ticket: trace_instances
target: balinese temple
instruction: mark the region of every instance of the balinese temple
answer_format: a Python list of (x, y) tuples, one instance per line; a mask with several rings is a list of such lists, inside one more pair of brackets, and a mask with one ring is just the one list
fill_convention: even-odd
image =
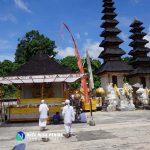
[(147, 55), (150, 51), (150, 49), (145, 46), (148, 42), (145, 38), (144, 40), (144, 36), (146, 36), (146, 34), (147, 33), (143, 32), (144, 28), (142, 25), (143, 23), (140, 21), (136, 19), (135, 19), (133, 23), (130, 25), (131, 29), (130, 31), (132, 34), (129, 38), (133, 41), (128, 45), (131, 46), (133, 48), (129, 53), (132, 57), (129, 63), (129, 64), (133, 66), (133, 70), (134, 71), (130, 72), (130, 82), (132, 85), (136, 83), (138, 83), (142, 84), (144, 88), (146, 87), (150, 88), (150, 57), (147, 56)]
[(101, 67), (99, 68), (98, 73), (101, 79), (101, 86), (105, 89), (108, 84), (111, 83), (115, 84), (119, 87), (123, 87), (124, 80), (132, 68), (125, 62), (120, 58), (126, 53), (119, 47), (119, 45), (124, 42), (118, 36), (118, 35), (121, 31), (115, 26), (117, 26), (119, 22), (115, 19), (117, 15), (115, 12), (114, 2), (111, 0), (103, 0), (103, 6), (104, 8), (102, 12), (104, 14), (102, 17), (103, 22), (101, 26), (104, 30), (101, 34), (100, 36), (104, 38), (100, 45), (100, 47), (103, 47), (104, 49), (99, 56), (99, 58), (103, 59), (103, 63)]
[(8, 76), (4, 77), (0, 77), (0, 84), (12, 84), (16, 86), (18, 90), (17, 91), (17, 107), (16, 105), (12, 105), (8, 107), (7, 112), (7, 116), (8, 120), (13, 121), (37, 120), (39, 116), (38, 107), (40, 103), (41, 99), (45, 99), (45, 100), (49, 107), (50, 115), (51, 116), (55, 113), (61, 111), (62, 103), (68, 96), (67, 93), (67, 87), (68, 83), (74, 82), (84, 76), (82, 75), (84, 74), (78, 74), (74, 73), (70, 70), (69, 69), (62, 66), (53, 59), (51, 58), (46, 54), (38, 54), (34, 56), (26, 63), (20, 68), (13, 73)]

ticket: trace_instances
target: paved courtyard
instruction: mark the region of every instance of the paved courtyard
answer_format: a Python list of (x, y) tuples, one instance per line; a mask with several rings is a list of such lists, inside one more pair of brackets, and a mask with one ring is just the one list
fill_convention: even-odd
[[(137, 110), (139, 111), (119, 112), (94, 112), (94, 119), (96, 123), (96, 126), (90, 126), (87, 124), (73, 124), (73, 131), (76, 135), (68, 139), (62, 137), (62, 133), (64, 133), (63, 125), (47, 125), (48, 130), (43, 132), (39, 131), (38, 123), (16, 123), (3, 125), (0, 129), (0, 150), (11, 150), (13, 146), (21, 142), (18, 142), (15, 137), (18, 131), (23, 131), (26, 136), (25, 141), (21, 141), (26, 144), (26, 150), (150, 150), (150, 110)], [(40, 139), (46, 135), (48, 135), (50, 140), (48, 142), (44, 142)], [(86, 114), (90, 120), (89, 113)]]

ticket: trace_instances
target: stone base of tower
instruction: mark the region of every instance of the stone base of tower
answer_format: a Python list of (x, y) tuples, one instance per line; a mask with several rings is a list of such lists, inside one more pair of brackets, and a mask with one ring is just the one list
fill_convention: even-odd
[(150, 75), (142, 75), (144, 76), (140, 75), (142, 76), (137, 75), (139, 76), (134, 76), (129, 78), (129, 82), (132, 86), (133, 85), (137, 83), (142, 84), (144, 88), (146, 88), (144, 87), (150, 88)]
[(101, 81), (101, 85), (105, 90), (109, 83), (117, 84), (116, 85), (120, 88), (122, 88), (124, 83), (124, 81), (126, 74), (120, 73), (106, 73), (102, 75), (100, 75)]

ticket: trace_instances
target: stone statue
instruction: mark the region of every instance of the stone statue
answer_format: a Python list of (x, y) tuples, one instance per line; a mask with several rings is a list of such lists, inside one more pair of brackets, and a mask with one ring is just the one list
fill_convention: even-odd
[(146, 91), (147, 90), (142, 87), (144, 86), (141, 86), (136, 92), (138, 95), (138, 100), (143, 104), (141, 105), (145, 106), (149, 104), (149, 99), (148, 95)]
[(119, 88), (120, 95), (119, 98), (119, 102), (117, 108), (119, 110), (126, 110), (128, 106), (128, 104), (125, 91), (123, 88)]
[(133, 96), (129, 94), (129, 91), (127, 87), (126, 86), (125, 84), (123, 88), (119, 88), (120, 93), (118, 106), (117, 109), (122, 111), (126, 111), (135, 110), (135, 107), (133, 103), (132, 97)]
[(117, 104), (118, 106), (118, 100), (116, 92), (114, 88), (113, 87), (113, 83), (111, 83), (107, 86), (107, 90), (106, 88), (107, 92), (106, 100), (108, 104), (107, 109), (107, 111), (115, 111), (116, 109)]
[(127, 89), (126, 94), (127, 97), (129, 101), (129, 106), (130, 110), (135, 110), (135, 106), (133, 102), (133, 90), (132, 86), (128, 83), (125, 83), (124, 85), (124, 89)]

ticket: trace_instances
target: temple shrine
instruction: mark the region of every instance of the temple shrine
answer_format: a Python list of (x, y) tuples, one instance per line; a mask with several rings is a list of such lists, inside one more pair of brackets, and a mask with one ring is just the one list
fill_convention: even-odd
[(103, 0), (103, 6), (104, 8), (102, 12), (104, 15), (102, 16), (102, 20), (104, 20), (101, 26), (104, 30), (101, 34), (100, 36), (104, 38), (100, 45), (104, 49), (99, 56), (99, 58), (103, 59), (103, 63), (101, 67), (100, 67), (98, 71), (98, 75), (100, 76), (101, 82), (101, 86), (105, 89), (108, 84), (113, 83), (113, 85), (117, 85), (119, 88), (123, 87), (124, 82), (128, 82), (132, 85), (136, 84), (137, 83), (141, 84), (145, 88), (150, 88), (150, 57), (147, 55), (150, 51), (150, 49), (145, 46), (148, 42), (144, 37), (147, 33), (143, 32), (144, 28), (142, 25), (143, 24), (140, 20), (135, 19), (133, 23), (130, 25), (131, 29), (130, 31), (132, 34), (129, 38), (133, 41), (128, 45), (133, 48), (129, 53), (132, 57), (128, 63), (124, 61), (123, 62), (122, 56), (127, 53), (120, 48), (119, 49), (119, 45), (123, 43), (123, 39), (122, 41), (118, 36), (118, 35), (121, 31), (116, 27), (119, 22), (114, 18), (118, 15), (115, 13), (115, 9), (113, 0)]
[(132, 34), (129, 38), (133, 41), (128, 45), (131, 46), (133, 48), (129, 53), (132, 57), (129, 62), (130, 65), (132, 65), (133, 69), (130, 73), (129, 76), (129, 82), (133, 85), (137, 83), (137, 82), (143, 85), (144, 88), (150, 88), (150, 57), (146, 55), (150, 52), (150, 50), (149, 48), (145, 46), (148, 42), (145, 38), (144, 40), (144, 36), (146, 36), (146, 34), (147, 33), (143, 32), (144, 27), (141, 25), (144, 24), (140, 21), (136, 19), (135, 19), (133, 23), (130, 25), (131, 29), (130, 31)]
[(111, 0), (103, 0), (103, 6), (104, 8), (102, 12), (104, 15), (102, 16), (102, 20), (104, 20), (101, 26), (104, 30), (101, 34), (100, 36), (104, 38), (100, 45), (100, 47), (103, 47), (104, 49), (98, 57), (103, 59), (103, 63), (101, 67), (100, 67), (98, 71), (98, 75), (100, 76), (101, 81), (101, 85), (105, 90), (106, 88), (106, 86), (110, 83), (116, 84), (119, 87), (123, 87), (124, 81), (127, 76), (132, 69), (133, 68), (121, 59), (123, 58), (121, 58), (125, 53), (119, 46), (122, 42), (123, 44), (123, 40), (118, 37), (118, 35), (121, 31), (116, 27), (119, 22), (114, 18), (118, 15), (115, 12), (114, 2)]

